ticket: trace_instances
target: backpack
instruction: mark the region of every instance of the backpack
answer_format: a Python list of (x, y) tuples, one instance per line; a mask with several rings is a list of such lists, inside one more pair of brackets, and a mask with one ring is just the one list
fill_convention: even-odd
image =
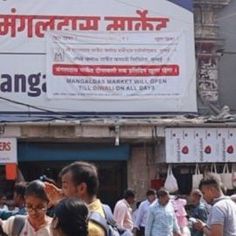
[(132, 236), (133, 234), (128, 230), (119, 228), (113, 217), (112, 211), (108, 205), (103, 204), (103, 209), (105, 216), (106, 217), (104, 217), (97, 212), (90, 212), (88, 219), (98, 225), (102, 227), (106, 233), (106, 236)]
[(16, 215), (13, 222), (12, 232), (11, 236), (19, 236), (25, 224), (26, 218), (26, 216), (18, 215)]
[[(9, 236), (15, 236), (19, 236), (25, 224), (26, 218), (26, 216), (18, 215), (16, 215), (13, 221), (12, 231), (10, 235)], [(8, 236), (6, 233), (4, 233), (2, 227), (0, 227), (0, 236)]]

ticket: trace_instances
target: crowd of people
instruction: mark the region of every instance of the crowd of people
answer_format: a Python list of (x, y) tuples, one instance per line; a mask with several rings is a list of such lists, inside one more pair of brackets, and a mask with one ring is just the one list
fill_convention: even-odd
[(166, 189), (162, 188), (157, 191), (153, 189), (149, 189), (146, 193), (146, 199), (137, 203), (137, 209), (133, 212), (132, 207), (135, 202), (135, 192), (128, 188), (124, 193), (122, 198), (116, 203), (113, 213), (109, 206), (103, 204), (97, 196), (99, 185), (98, 175), (96, 167), (92, 164), (84, 162), (75, 162), (62, 169), (59, 175), (61, 182), (61, 188), (58, 188), (56, 184), (52, 181), (47, 180), (37, 180), (27, 183), (16, 183), (14, 190), (14, 209), (9, 209), (5, 204), (1, 204), (0, 215), (1, 235), (24, 236), (117, 236), (121, 235), (126, 236), (230, 236), (236, 236), (236, 212), (235, 195), (231, 197), (224, 195), (221, 184), (214, 176), (207, 176), (202, 179), (198, 189), (194, 189), (191, 194), (189, 200), (192, 205), (191, 209), (187, 209), (187, 200), (179, 195), (170, 195)]
[(235, 194), (230, 197), (224, 195), (221, 184), (218, 179), (210, 175), (203, 178), (200, 183), (199, 188), (192, 191), (190, 196), (190, 200), (192, 207), (187, 212), (185, 208), (187, 203), (186, 199), (181, 198), (177, 195), (171, 196), (167, 190), (161, 188), (157, 193), (157, 199), (154, 198), (155, 194), (153, 191), (153, 197), (150, 197), (151, 190), (147, 191), (147, 199), (140, 204), (134, 220), (134, 233), (138, 236), (191, 236), (236, 236), (236, 213)]

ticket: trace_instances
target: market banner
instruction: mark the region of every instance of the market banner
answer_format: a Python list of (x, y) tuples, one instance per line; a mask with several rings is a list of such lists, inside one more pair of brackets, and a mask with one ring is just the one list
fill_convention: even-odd
[(46, 0), (9, 0), (0, 2), (0, 89), (1, 95), (0, 112), (37, 112), (43, 110), (59, 112), (110, 112), (114, 113), (175, 112), (196, 112), (196, 81), (192, 0), (178, 1), (156, 0), (138, 1), (126, 0), (122, 2), (118, 1), (57, 0), (57, 2)]
[(50, 98), (88, 98), (92, 97), (96, 98), (111, 99), (154, 97), (158, 96), (162, 98), (177, 97), (182, 97), (184, 93), (186, 69), (185, 53), (185, 37), (184, 33), (161, 33), (157, 35), (154, 33), (127, 33), (99, 34), (65, 33), (67, 32), (57, 32), (49, 33), (47, 45), (47, 91)]

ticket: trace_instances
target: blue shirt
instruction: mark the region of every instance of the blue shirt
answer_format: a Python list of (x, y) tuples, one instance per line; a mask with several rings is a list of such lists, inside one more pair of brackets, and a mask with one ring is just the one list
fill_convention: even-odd
[(167, 205), (163, 206), (158, 203), (160, 202), (156, 202), (156, 203), (150, 206), (149, 208), (146, 226), (145, 229), (145, 236), (172, 236), (174, 231), (175, 232), (180, 232), (177, 222), (172, 204), (169, 202)]
[(19, 215), (26, 215), (27, 213), (25, 208), (24, 207), (22, 208), (18, 208), (20, 209), (16, 211), (12, 210), (14, 211), (6, 210), (0, 210), (0, 218), (3, 220), (5, 220), (12, 216)]
[[(191, 215), (190, 216), (194, 218), (199, 219), (204, 222), (206, 223), (208, 215), (207, 209), (205, 204), (204, 204), (200, 202), (199, 204), (195, 206), (191, 212)], [(203, 232), (197, 230), (192, 228), (190, 228), (191, 234), (191, 236), (203, 236)]]

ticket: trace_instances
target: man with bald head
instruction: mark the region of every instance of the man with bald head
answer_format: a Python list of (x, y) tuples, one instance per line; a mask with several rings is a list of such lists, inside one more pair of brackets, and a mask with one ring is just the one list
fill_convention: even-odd
[[(202, 222), (206, 222), (207, 220), (207, 215), (208, 215), (206, 206), (205, 204), (201, 202), (202, 194), (200, 190), (198, 189), (196, 189), (192, 191), (190, 196), (191, 198), (191, 202), (193, 205), (194, 206), (190, 214), (190, 217), (201, 220)], [(191, 230), (191, 236), (203, 236), (203, 232), (198, 230), (193, 226), (190, 230)]]

